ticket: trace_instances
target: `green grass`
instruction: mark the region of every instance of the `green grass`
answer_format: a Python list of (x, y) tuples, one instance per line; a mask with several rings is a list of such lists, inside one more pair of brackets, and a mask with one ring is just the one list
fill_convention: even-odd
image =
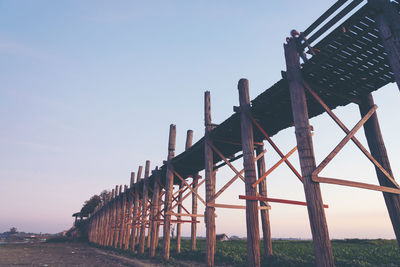
[[(332, 240), (332, 247), (336, 266), (362, 267), (373, 266), (400, 266), (400, 250), (395, 240), (380, 240), (349, 239), (345, 240)], [(314, 253), (312, 241), (273, 240), (273, 249), (274, 255), (270, 257), (266, 257), (263, 253), (263, 245), (262, 240), (260, 245), (261, 253), (261, 266), (285, 266), (302, 267), (315, 265)], [(215, 265), (241, 266), (247, 266), (247, 244), (245, 240), (233, 240), (222, 242), (217, 241), (216, 246)], [(156, 257), (152, 260), (155, 262), (161, 262), (169, 266), (179, 266), (178, 260), (204, 263), (205, 259), (205, 239), (198, 239), (196, 251), (190, 251), (190, 240), (185, 239), (181, 241), (181, 254), (176, 254), (176, 239), (171, 239), (171, 256), (169, 262), (163, 261), (161, 256), (162, 240), (161, 238), (156, 253)], [(133, 254), (130, 252), (124, 252), (113, 249), (110, 249), (116, 252), (138, 258), (148, 258), (148, 250), (147, 248), (144, 255)]]

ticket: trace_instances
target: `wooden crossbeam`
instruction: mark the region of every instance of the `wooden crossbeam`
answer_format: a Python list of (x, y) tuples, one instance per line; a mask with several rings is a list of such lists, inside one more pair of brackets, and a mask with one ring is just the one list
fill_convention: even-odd
[(180, 213), (168, 212), (169, 215), (177, 216), (188, 217), (204, 217), (204, 214), (188, 214)]
[(400, 189), (393, 188), (384, 186), (380, 186), (371, 184), (364, 183), (351, 181), (347, 180), (337, 179), (333, 178), (321, 177), (317, 176), (319, 177), (312, 177), (313, 181), (323, 183), (335, 184), (340, 185), (352, 187), (354, 187), (366, 189), (378, 191), (392, 193), (396, 194), (400, 194)]
[[(171, 223), (200, 223), (200, 221), (186, 220), (170, 220)], [(161, 222), (164, 220), (154, 220), (157, 221)]]
[[(307, 203), (302, 201), (298, 201), (282, 199), (272, 198), (263, 197), (253, 196), (239, 195), (239, 199), (251, 200), (262, 201), (274, 202), (278, 203), (289, 204), (298, 205), (307, 206)], [(329, 206), (325, 204), (323, 206), (324, 208), (328, 208)]]
[(188, 189), (192, 191), (192, 193), (196, 195), (201, 202), (205, 205), (206, 205), (206, 203), (202, 197), (193, 189), (192, 188), (185, 180), (186, 179), (183, 179), (174, 169), (173, 172), (185, 185)]
[[(239, 209), (246, 209), (246, 206), (242, 205), (237, 205), (225, 204), (209, 203), (208, 205), (209, 207), (222, 208)], [(266, 210), (270, 209), (270, 206), (259, 206), (258, 209), (261, 210)]]
[[(284, 155), (261, 126), (250, 113), (245, 113), (250, 119), (252, 122), (264, 136), (268, 142), (278, 154), (281, 158), (284, 158)], [(286, 163), (286, 164), (298, 178), (302, 183), (302, 179), (303, 180), (301, 175), (300, 174), (292, 164), (287, 159), (283, 161)]]
[(252, 185), (254, 188), (261, 182), (273, 171), (286, 160), (297, 150), (297, 146), (296, 146), (275, 164), (254, 183)]
[[(330, 109), (318, 95), (312, 90), (310, 86), (307, 82), (303, 81), (304, 86), (311, 95), (315, 98), (326, 111), (328, 114), (338, 125), (348, 136), (350, 132), (350, 131), (340, 120)], [(354, 135), (350, 138), (356, 145), (373, 164), (382, 171), (389, 180), (398, 188), (400, 188), (399, 186), (394, 179), (375, 159), (367, 150), (358, 140)], [(316, 176), (322, 169), (322, 167), (320, 171), (318, 168), (312, 174)], [(372, 110), (375, 106), (375, 111), (377, 107), (375, 104)], [(367, 115), (363, 117), (365, 117), (369, 114), (365, 114)], [(369, 115), (370, 116), (373, 114)]]
[[(190, 194), (191, 196), (191, 192), (189, 192), (184, 196), (183, 196), (181, 200), (177, 202), (174, 206), (172, 206), (171, 210), (173, 210), (177, 205), (182, 203)], [(201, 186), (205, 181), (205, 179), (203, 180), (199, 183), (198, 184), (194, 189), (195, 190)]]

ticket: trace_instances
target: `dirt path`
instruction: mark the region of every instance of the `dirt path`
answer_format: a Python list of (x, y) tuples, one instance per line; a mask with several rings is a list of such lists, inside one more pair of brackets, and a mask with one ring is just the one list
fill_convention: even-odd
[(165, 265), (156, 264), (148, 260), (140, 260), (119, 255), (115, 253), (94, 248), (84, 243), (67, 243), (43, 243), (21, 244), (4, 244), (0, 245), (0, 266), (49, 266), (83, 266), (92, 267), (129, 266), (142, 267), (149, 266), (149, 267), (164, 266)]

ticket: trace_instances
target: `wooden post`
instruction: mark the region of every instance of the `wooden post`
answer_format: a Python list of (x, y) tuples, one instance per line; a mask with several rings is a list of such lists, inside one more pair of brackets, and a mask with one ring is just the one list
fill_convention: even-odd
[[(264, 254), (269, 256), (273, 254), (272, 251), (272, 244), (270, 224), (269, 214), (269, 210), (261, 209), (260, 211), (262, 226), (263, 236)], [(262, 177), (266, 171), (264, 155), (257, 160), (258, 178)], [(267, 179), (263, 179), (259, 184), (259, 192), (261, 197), (267, 197)], [(261, 155), (264, 151), (264, 146), (257, 146), (256, 151), (257, 156)], [(260, 201), (260, 206), (266, 206), (265, 202)]]
[(114, 192), (114, 196), (112, 208), (113, 212), (113, 218), (112, 231), (110, 247), (112, 247), (114, 246), (115, 238), (117, 223), (117, 211), (116, 207), (117, 199), (118, 189), (118, 185), (116, 185)]
[[(254, 144), (252, 123), (246, 113), (250, 112), (249, 84), (247, 79), (240, 79), (238, 84), (240, 108), (241, 139), (242, 143), (243, 159), (243, 164), (245, 172), (245, 186), (246, 196), (257, 196), (257, 189), (252, 187), (252, 184), (257, 181), (255, 164), (254, 159)], [(254, 200), (246, 200), (246, 214), (247, 236), (247, 253), (248, 255), (247, 266), (260, 266), (260, 238), (259, 233), (258, 210), (258, 202)]]
[(128, 195), (127, 189), (127, 185), (124, 186), (124, 191), (121, 197), (121, 228), (120, 232), (119, 245), (118, 247), (121, 249), (124, 244), (125, 240), (125, 236), (126, 230), (125, 232), (126, 226), (126, 215), (127, 197), (127, 193)]
[(163, 239), (163, 257), (165, 260), (169, 260), (170, 254), (170, 235), (171, 219), (171, 215), (167, 213), (170, 211), (172, 204), (173, 182), (174, 175), (173, 172), (173, 168), (171, 160), (174, 156), (176, 137), (176, 126), (172, 124), (171, 123), (170, 127), (167, 163), (165, 190), (166, 190), (164, 204), (164, 216)]
[(111, 197), (109, 201), (108, 206), (109, 220), (107, 237), (106, 246), (110, 246), (111, 244), (112, 235), (113, 231), (113, 200), (115, 193), (114, 189), (112, 189)]
[[(177, 222), (177, 232), (176, 247), (177, 253), (180, 253), (181, 251), (181, 223), (179, 222)], [(177, 213), (180, 214), (182, 213), (182, 207), (180, 203), (177, 208)], [(178, 201), (180, 202), (182, 198), (182, 192), (179, 192), (178, 197)], [(182, 182), (180, 182), (179, 184), (179, 188), (180, 190), (183, 186)], [(178, 221), (181, 220), (181, 216), (177, 216), (177, 219)]]
[(124, 249), (127, 250), (129, 249), (130, 240), (132, 227), (132, 218), (134, 198), (132, 195), (132, 191), (134, 188), (134, 186), (135, 172), (131, 172), (130, 183), (129, 189), (127, 193), (128, 203), (127, 210), (128, 214), (127, 219), (126, 232), (125, 236)]
[[(119, 234), (121, 229), (121, 207), (120, 200), (121, 202), (122, 185), (119, 186), (118, 195), (115, 200), (116, 218), (114, 241), (113, 247), (116, 248), (118, 247), (119, 238)], [(117, 187), (118, 189), (118, 186)]]
[[(388, 173), (393, 177), (393, 175), (389, 160), (380, 128), (379, 123), (376, 111), (364, 125), (364, 130), (365, 134), (371, 154)], [(397, 240), (399, 247), (400, 245), (400, 195), (383, 192), (383, 195), (392, 224)], [(365, 116), (374, 104), (372, 94), (369, 95), (361, 99), (360, 110), (361, 116)], [(379, 168), (375, 167), (379, 183), (381, 186), (394, 187), (393, 183), (389, 181)]]
[(296, 50), (295, 40), (291, 38), (288, 43), (284, 45), (287, 70), (287, 77), (290, 93), (292, 110), (294, 121), (296, 138), (305, 194), (313, 239), (316, 262), (317, 266), (326, 266), (324, 267), (334, 266), (332, 251), (323, 205), (319, 183), (312, 182), (312, 173), (316, 168), (312, 140), (307, 107), (302, 77), (300, 69), (299, 56)]
[(154, 257), (157, 246), (157, 242), (158, 242), (157, 238), (158, 222), (158, 216), (157, 216), (159, 209), (159, 202), (160, 184), (159, 186), (160, 178), (160, 172), (157, 167), (155, 171), (154, 172), (154, 183), (152, 199), (151, 214), (152, 217), (150, 221), (152, 225), (151, 229), (150, 240), (151, 238), (150, 247), (150, 257)]
[(399, 13), (395, 10), (389, 0), (369, 0), (368, 2), (374, 7), (376, 11), (375, 18), (378, 29), (385, 48), (390, 65), (391, 65), (398, 88), (400, 91), (400, 17)]
[(211, 117), (211, 113), (210, 92), (206, 91), (204, 96), (205, 133), (205, 172), (206, 194), (206, 202), (207, 204), (205, 212), (206, 236), (206, 262), (207, 266), (214, 266), (214, 260), (216, 240), (215, 215), (215, 208), (207, 205), (210, 204), (214, 204), (216, 201), (210, 201), (215, 193), (215, 173), (213, 169), (213, 152), (211, 146), (208, 144), (212, 142), (210, 135), (211, 130), (212, 131)]
[(131, 247), (131, 251), (133, 252), (135, 251), (136, 239), (137, 232), (136, 221), (138, 220), (139, 208), (139, 188), (138, 184), (139, 184), (142, 171), (142, 166), (139, 166), (137, 176), (136, 182), (134, 186), (134, 205), (132, 219)]
[(141, 224), (140, 235), (139, 248), (139, 252), (140, 254), (144, 254), (145, 244), (146, 240), (146, 228), (147, 212), (148, 192), (149, 178), (150, 166), (150, 162), (151, 161), (147, 160), (145, 166), (145, 174), (143, 182), (142, 199), (142, 214), (141, 219), (142, 223)]

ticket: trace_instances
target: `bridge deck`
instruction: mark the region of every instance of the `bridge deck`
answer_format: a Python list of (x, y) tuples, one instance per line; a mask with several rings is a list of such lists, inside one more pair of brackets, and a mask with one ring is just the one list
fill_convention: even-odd
[[(357, 11), (313, 46), (321, 51), (302, 66), (303, 79), (308, 82), (330, 108), (333, 109), (339, 106), (344, 106), (394, 81), (394, 77), (385, 51), (373, 18), (374, 11), (368, 3), (360, 7)], [(251, 101), (251, 112), (267, 133), (271, 136), (293, 125), (293, 120), (287, 79), (283, 78)], [(231, 141), (235, 143), (241, 143), (239, 114), (233, 114), (213, 130), (211, 134), (217, 148), (227, 157), (241, 151), (241, 146), (217, 140), (224, 140)], [(188, 150), (178, 155), (172, 160), (175, 170), (184, 177), (204, 169), (204, 137), (198, 141)], [(306, 93), (308, 110), (310, 118), (320, 115), (325, 111), (320, 104), (315, 101), (312, 96)], [(254, 133), (255, 141), (261, 141), (266, 138), (255, 128)], [(221, 161), (221, 157), (214, 153), (214, 163)], [(400, 11), (400, 6), (398, 2), (393, 2), (393, 7)], [(161, 170), (167, 169), (164, 164)]]

